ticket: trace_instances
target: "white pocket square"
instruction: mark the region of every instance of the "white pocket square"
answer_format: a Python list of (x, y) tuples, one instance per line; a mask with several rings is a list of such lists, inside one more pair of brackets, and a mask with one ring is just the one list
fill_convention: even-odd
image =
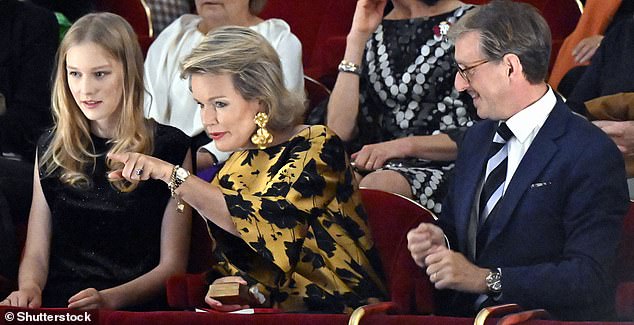
[(550, 181), (546, 181), (548, 182), (539, 182), (531, 184), (530, 188), (537, 188), (550, 185), (553, 183)]

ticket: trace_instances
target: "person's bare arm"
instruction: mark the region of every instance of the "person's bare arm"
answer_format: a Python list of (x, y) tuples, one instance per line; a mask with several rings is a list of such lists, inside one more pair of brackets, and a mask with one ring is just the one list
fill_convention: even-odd
[(383, 167), (388, 160), (398, 158), (414, 157), (429, 160), (444, 161), (455, 160), (457, 155), (457, 145), (447, 134), (439, 134), (438, 135), (420, 136), (416, 136), (401, 138), (389, 141), (373, 144), (363, 146), (358, 152), (352, 154), (351, 157), (356, 168), (367, 170), (374, 170)]
[[(347, 141), (351, 140), (357, 132), (357, 127), (356, 122), (359, 109), (359, 90), (360, 76), (352, 73), (344, 72), (339, 72), (336, 82), (328, 103), (327, 114), (327, 126), (331, 128), (342, 140)], [(368, 39), (378, 26), (382, 19), (384, 10), (387, 0), (358, 0), (351, 29), (347, 37), (346, 47), (343, 60), (361, 66), (365, 45)]]

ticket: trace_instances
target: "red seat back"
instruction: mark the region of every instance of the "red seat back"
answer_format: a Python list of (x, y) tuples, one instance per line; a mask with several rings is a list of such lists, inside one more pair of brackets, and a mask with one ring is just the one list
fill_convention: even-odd
[(407, 247), (407, 233), (422, 222), (434, 222), (436, 217), (429, 210), (412, 200), (397, 194), (378, 190), (361, 188), (361, 193), (363, 204), (368, 216), (368, 223), (383, 266), (383, 270), (386, 280), (391, 301), (397, 304), (398, 313), (432, 313), (434, 309), (433, 294), (433, 286), (422, 269), (415, 264)]
[(310, 63), (311, 56), (317, 37), (318, 30), (324, 16), (328, 14), (325, 10), (331, 0), (321, 1), (295, 0), (296, 1), (280, 0), (268, 0), (267, 4), (259, 16), (264, 19), (275, 18), (280, 18), (287, 22), (291, 28), (291, 30), (299, 39), (302, 44), (302, 58), (305, 67), (309, 61)]
[[(267, 5), (259, 16), (264, 19), (275, 18), (280, 18), (288, 23), (292, 31), (299, 39), (302, 44), (304, 71), (306, 75), (323, 82), (322, 75), (336, 75), (338, 65), (343, 56), (345, 45), (345, 38), (350, 28), (356, 4), (356, 0), (324, 0), (320, 1), (304, 0), (268, 0)], [(331, 87), (331, 83), (326, 84)]]
[(97, 10), (102, 11), (111, 12), (119, 15), (128, 21), (137, 35), (143, 54), (145, 55), (154, 38), (150, 12), (149, 8), (144, 0), (121, 1), (119, 0), (96, 0), (95, 5)]
[(331, 90), (327, 88), (324, 84), (308, 76), (304, 76), (304, 84), (308, 102), (308, 106), (306, 112), (306, 116), (319, 104), (330, 96)]
[(334, 85), (338, 72), (337, 68), (344, 55), (346, 44), (346, 37), (351, 27), (356, 5), (356, 0), (339, 0), (331, 2), (326, 12), (331, 14), (326, 14), (321, 23), (310, 59), (305, 69), (305, 73), (332, 88)]

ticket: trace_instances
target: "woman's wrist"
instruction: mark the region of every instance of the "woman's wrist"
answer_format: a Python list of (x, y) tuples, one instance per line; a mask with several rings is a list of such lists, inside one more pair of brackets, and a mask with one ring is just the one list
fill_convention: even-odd
[(114, 288), (110, 288), (108, 289), (100, 290), (99, 293), (103, 302), (103, 306), (99, 307), (101, 308), (114, 310), (121, 309), (125, 305), (117, 296), (116, 292)]
[(398, 158), (404, 158), (411, 157), (415, 156), (414, 151), (415, 146), (413, 141), (411, 141), (417, 138), (415, 137), (403, 137), (405, 138), (400, 138), (393, 140), (393, 144), (395, 148), (400, 148), (398, 152)]
[(27, 283), (27, 284), (19, 286), (19, 290), (23, 291), (27, 291), (35, 293), (41, 295), (42, 291), (42, 288), (38, 285), (34, 283)]
[(357, 64), (360, 64), (363, 56), (364, 48), (365, 50), (365, 45), (370, 35), (365, 35), (353, 33), (351, 32), (346, 39), (346, 47), (345, 51), (344, 60)]
[(173, 165), (168, 163), (165, 167), (161, 169), (161, 174), (159, 178), (162, 181), (169, 185), (172, 180), (172, 174), (176, 165)]

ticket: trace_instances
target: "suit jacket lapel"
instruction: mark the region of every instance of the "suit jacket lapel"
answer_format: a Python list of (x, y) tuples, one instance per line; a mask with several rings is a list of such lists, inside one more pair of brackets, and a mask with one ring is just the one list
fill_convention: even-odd
[(485, 247), (499, 235), (510, 220), (517, 205), (525, 193), (547, 165), (558, 150), (555, 140), (563, 134), (572, 115), (567, 106), (558, 100), (558, 101), (544, 124), (533, 141), (514, 174), (503, 198), (500, 207), (492, 221), (490, 233)]

